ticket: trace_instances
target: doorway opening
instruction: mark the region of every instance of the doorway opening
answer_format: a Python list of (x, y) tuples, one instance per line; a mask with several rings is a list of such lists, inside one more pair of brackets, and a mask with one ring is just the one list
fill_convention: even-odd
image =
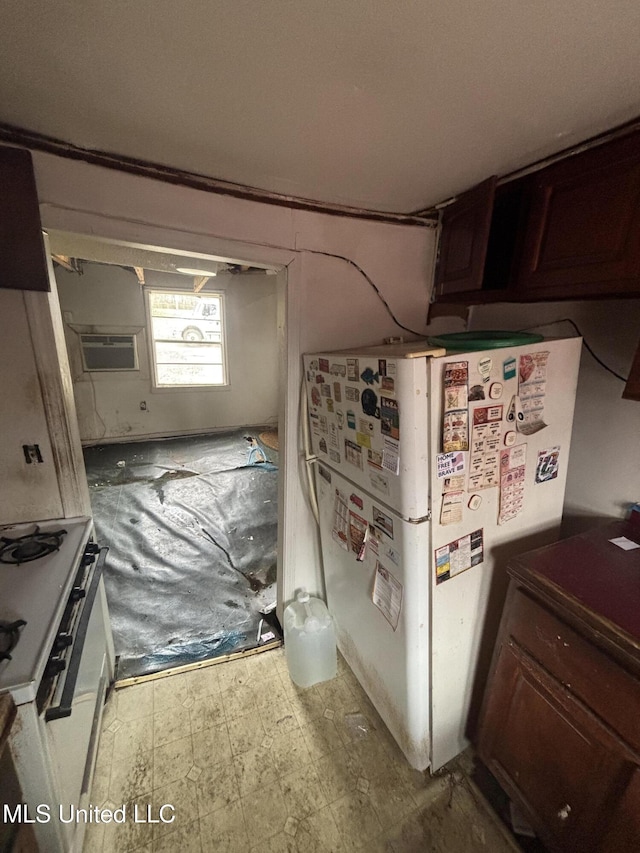
[(118, 666), (117, 680), (134, 678), (281, 643), (281, 632), (275, 611), (277, 600), (279, 458), (278, 419), (281, 380), (279, 366), (283, 287), (277, 269), (253, 262), (160, 249), (151, 249), (52, 232), (50, 241), (96, 533), (100, 543), (110, 546), (105, 575)]

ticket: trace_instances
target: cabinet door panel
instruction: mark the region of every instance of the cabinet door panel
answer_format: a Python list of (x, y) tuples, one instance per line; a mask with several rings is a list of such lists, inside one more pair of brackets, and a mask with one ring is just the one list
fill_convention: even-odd
[(440, 297), (455, 293), (480, 290), (482, 286), (486, 254), (495, 194), (496, 178), (492, 177), (459, 197), (457, 201), (445, 209), (443, 213), (438, 263), (436, 274), (436, 295)]
[(22, 149), (0, 146), (0, 287), (13, 289), (46, 291), (50, 289), (45, 252), (41, 228), (37, 193), (30, 152)]
[(640, 292), (640, 134), (633, 134), (562, 161), (539, 172), (532, 184), (531, 210), (526, 232), (523, 255), (517, 285), (521, 297), (588, 295)]
[(629, 777), (632, 766), (625, 751), (598, 721), (534, 663), (527, 660), (511, 646), (502, 646), (483, 720), (480, 748), (481, 757), (508, 792), (523, 805), (540, 836), (551, 849), (596, 851), (612, 805), (619, 799), (621, 780)]

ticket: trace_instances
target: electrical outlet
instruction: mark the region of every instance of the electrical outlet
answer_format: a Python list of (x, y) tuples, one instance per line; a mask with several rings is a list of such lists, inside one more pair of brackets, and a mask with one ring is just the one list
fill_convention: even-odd
[(25, 459), (28, 465), (34, 462), (43, 463), (43, 459), (40, 450), (39, 445), (37, 444), (30, 445), (24, 444), (22, 447)]

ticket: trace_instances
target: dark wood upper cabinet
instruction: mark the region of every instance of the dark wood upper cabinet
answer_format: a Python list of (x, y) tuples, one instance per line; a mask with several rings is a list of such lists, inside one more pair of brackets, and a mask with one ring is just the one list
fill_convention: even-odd
[(0, 288), (43, 291), (50, 290), (45, 251), (41, 228), (37, 192), (30, 151), (8, 147), (0, 147)]
[(480, 290), (482, 286), (495, 194), (497, 177), (492, 177), (462, 195), (452, 204), (444, 210), (442, 220), (442, 229), (436, 275), (436, 293), (441, 297), (456, 293)]
[(529, 175), (497, 186), (495, 177), (475, 187), (444, 210), (435, 285), (436, 301), (471, 304), (492, 301), (529, 302), (547, 300), (640, 295), (640, 132), (636, 131), (585, 151), (570, 156)]
[(558, 292), (562, 297), (605, 295), (610, 292), (620, 295), (640, 292), (640, 134), (632, 134), (561, 161), (536, 173), (531, 186), (530, 211), (516, 285), (520, 292), (553, 299)]

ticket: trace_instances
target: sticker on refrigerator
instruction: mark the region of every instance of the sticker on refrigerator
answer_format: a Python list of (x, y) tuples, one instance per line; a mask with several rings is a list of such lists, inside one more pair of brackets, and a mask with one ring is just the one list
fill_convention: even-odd
[(503, 360), (503, 379), (506, 381), (515, 378), (516, 374), (516, 359), (512, 357)]
[(346, 364), (347, 372), (347, 379), (350, 381), (359, 382), (359, 363), (358, 359), (347, 358), (347, 366)]
[(442, 488), (443, 494), (458, 491), (465, 491), (465, 475), (463, 474), (444, 478), (442, 482)]
[(349, 523), (350, 543), (351, 549), (356, 555), (359, 562), (364, 559), (366, 544), (366, 540), (368, 529), (368, 522), (360, 516), (349, 510)]
[(341, 431), (344, 427), (344, 413), (341, 409), (337, 409), (335, 413), (337, 425)]
[(335, 463), (339, 464), (341, 460), (340, 453), (336, 450), (330, 448), (329, 451), (329, 456), (331, 460)]
[(468, 398), (470, 402), (481, 401), (485, 399), (485, 391), (483, 385), (475, 385), (470, 388)]
[(385, 376), (381, 378), (381, 387), (382, 391), (393, 394), (395, 391), (395, 382), (393, 378)]
[(360, 395), (358, 389), (350, 386), (345, 386), (345, 394), (346, 400), (353, 401), (351, 402), (356, 402), (360, 399)]
[(392, 539), (394, 538), (393, 529), (393, 519), (379, 508), (374, 505), (373, 508), (373, 521), (375, 527)]
[(378, 372), (374, 372), (371, 367), (366, 367), (364, 371), (361, 373), (360, 377), (362, 381), (369, 385), (372, 385), (379, 382), (379, 376)]
[(356, 432), (356, 443), (360, 446), (369, 449), (371, 448), (371, 437), (369, 433)]
[(331, 390), (331, 386), (327, 383), (323, 383), (321, 386), (321, 395), (330, 399), (332, 395)]
[(451, 492), (443, 494), (440, 517), (440, 525), (447, 525), (462, 522), (463, 491), (457, 492)]
[(374, 423), (366, 418), (360, 418), (358, 421), (358, 431), (362, 433), (372, 435), (375, 430)]
[(491, 357), (485, 356), (479, 359), (477, 367), (478, 367), (478, 371), (482, 379), (483, 383), (488, 383), (490, 377), (492, 366), (492, 361)]
[(326, 402), (327, 410), (330, 414), (334, 412), (334, 403), (333, 399), (329, 398), (328, 398)]
[(319, 368), (319, 363), (317, 359), (314, 359), (309, 361), (309, 369), (314, 372), (318, 370)]
[(400, 566), (400, 556), (399, 552), (390, 546), (384, 546), (382, 557), (386, 560), (390, 560), (395, 566)]
[(328, 432), (328, 420), (326, 416), (320, 414), (319, 419), (319, 426), (321, 432), (327, 434)]
[(385, 377), (387, 373), (387, 364), (386, 359), (378, 359), (378, 372), (381, 377)]
[(331, 473), (321, 465), (319, 465), (319, 475), (329, 484), (331, 484)]
[(482, 528), (436, 549), (434, 553), (435, 558), (436, 584), (442, 583), (483, 562), (483, 530)]
[(524, 505), (526, 462), (526, 444), (514, 446), (500, 452), (500, 494), (498, 523), (502, 524), (516, 517), (521, 511)]
[(402, 584), (395, 578), (393, 574), (377, 560), (372, 597), (372, 601), (395, 631), (398, 625), (402, 605), (403, 591)]
[(321, 397), (316, 385), (314, 385), (311, 390), (311, 398), (313, 406), (317, 407), (321, 405)]
[(329, 372), (329, 360), (325, 358), (319, 358), (318, 363), (320, 372), (321, 371)]
[(539, 450), (538, 455), (535, 478), (535, 483), (542, 483), (554, 479), (558, 476), (560, 447), (556, 446), (546, 450)]
[(389, 482), (386, 476), (377, 471), (369, 470), (369, 476), (372, 488), (380, 492), (385, 495), (389, 495)]
[(518, 395), (522, 409), (523, 417), (522, 422), (516, 422), (517, 430), (525, 435), (533, 435), (547, 426), (544, 420), (544, 406), (546, 394), (546, 380), (549, 352), (540, 352), (520, 356), (519, 369)]
[(348, 462), (363, 471), (362, 449), (359, 445), (354, 443), (347, 439), (345, 439), (345, 458)]
[(489, 488), (499, 485), (499, 454), (501, 439), (503, 408), (502, 404), (491, 406), (481, 407), (474, 409), (471, 447), (469, 463), (469, 488), (473, 490)]
[(383, 467), (383, 452), (369, 448), (367, 451), (367, 458), (368, 464), (375, 467), (379, 469)]
[(341, 384), (337, 381), (333, 383), (333, 395), (336, 402), (342, 402)]
[(339, 448), (339, 431), (337, 425), (333, 422), (329, 422), (329, 445), (337, 449)]
[(465, 457), (463, 452), (457, 452), (453, 452), (437, 454), (436, 458), (437, 474), (437, 478), (440, 479), (465, 472)]
[(379, 416), (378, 405), (378, 399), (376, 394), (372, 389), (368, 388), (363, 390), (361, 397), (361, 403), (364, 414), (371, 416)]
[(332, 531), (332, 537), (344, 550), (349, 551), (348, 541), (349, 525), (348, 516), (349, 512), (347, 504), (346, 498), (340, 491), (336, 489), (334, 508), (334, 515)]
[(358, 494), (352, 493), (349, 498), (350, 502), (356, 506), (361, 510), (363, 510), (364, 506), (363, 500)]
[(399, 456), (399, 443), (390, 438), (384, 438), (382, 458), (382, 467), (397, 476), (399, 472), (400, 461)]
[(318, 414), (314, 412), (310, 412), (309, 415), (311, 426), (312, 434), (317, 437), (320, 433), (319, 418)]
[(388, 397), (380, 397), (380, 404), (381, 431), (385, 435), (397, 440), (399, 439), (399, 426), (400, 422), (398, 404), (396, 400)]
[(346, 376), (346, 368), (344, 365), (337, 363), (332, 363), (329, 371), (332, 375), (344, 377)]
[(446, 412), (444, 416), (443, 435), (443, 451), (448, 452), (468, 450), (469, 446), (468, 435), (468, 410)]

